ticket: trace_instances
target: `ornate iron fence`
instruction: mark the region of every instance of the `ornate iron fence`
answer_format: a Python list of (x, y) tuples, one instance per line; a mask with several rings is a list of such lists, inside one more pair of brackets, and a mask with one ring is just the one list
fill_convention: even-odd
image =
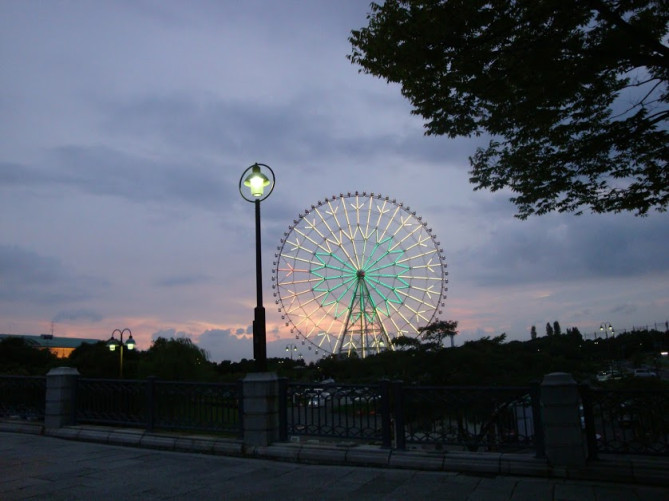
[(119, 425), (133, 427), (145, 427), (147, 423), (148, 411), (147, 382), (138, 380), (116, 380), (79, 378), (77, 382), (76, 401), (76, 422), (81, 423), (112, 425)]
[[(543, 455), (543, 429), (539, 417), (539, 387), (438, 387), (405, 385), (400, 381), (365, 385), (341, 384), (301, 384), (280, 380), (279, 416), (282, 441), (294, 436), (317, 436), (335, 440), (352, 439), (405, 450), (408, 445), (476, 451), (531, 452)], [(209, 383), (161, 381), (150, 378), (146, 380), (111, 380), (78, 378), (76, 387), (75, 412), (77, 422), (169, 430), (205, 431), (242, 436), (242, 383)], [(665, 390), (604, 390), (581, 386), (583, 423), (591, 457), (599, 453), (615, 453), (669, 455), (669, 393)], [(0, 417), (33, 420), (44, 420), (46, 393), (46, 377), (1, 376), (0, 381)]]
[(405, 450), (407, 444), (476, 451), (522, 451), (543, 454), (543, 437), (539, 421), (538, 388), (520, 387), (495, 388), (465, 387), (430, 387), (406, 386), (399, 382), (384, 381), (373, 385), (305, 384), (283, 383), (280, 416), (285, 416), (281, 424), (283, 441), (292, 436), (312, 436), (336, 439), (362, 440), (388, 447), (393, 446)]
[(289, 383), (282, 381), (281, 400), (282, 404), (279, 414), (285, 416), (282, 420), (282, 437), (285, 441), (289, 436), (308, 436), (327, 437), (335, 439), (353, 439), (388, 445), (390, 441), (390, 424), (387, 393), (387, 387), (382, 384), (365, 385), (341, 384), (307, 384)]
[(584, 408), (584, 420), (588, 441), (590, 456), (595, 458), (598, 453), (661, 455), (669, 455), (669, 392), (665, 390), (614, 390), (594, 389), (587, 386), (581, 386), (581, 392)]
[(155, 387), (150, 392), (153, 396), (153, 403), (151, 407), (154, 413), (152, 423), (155, 428), (175, 430), (193, 430), (223, 433), (240, 434), (241, 426), (240, 405), (241, 393), (240, 383), (216, 383), (170, 382), (156, 380), (150, 383)]
[(1, 376), (0, 381), (0, 417), (14, 419), (19, 419), (33, 421), (43, 421), (45, 412), (46, 386), (46, 378), (42, 376), (29, 377), (25, 376)]
[(522, 452), (535, 452), (539, 455), (543, 455), (543, 437), (539, 420), (538, 388), (522, 387), (436, 387), (404, 386), (402, 393), (394, 390), (393, 394), (399, 396), (395, 402), (396, 410), (395, 415), (400, 421), (396, 427), (397, 448), (404, 448), (406, 444), (427, 445), (440, 449), (447, 447), (452, 450)]
[(76, 419), (78, 423), (117, 425), (145, 428), (150, 431), (155, 429), (168, 430), (201, 431), (224, 433), (239, 435), (241, 431), (241, 389), (239, 383), (210, 383), (161, 381), (151, 378), (142, 381), (132, 380), (108, 380), (79, 378), (77, 385), (76, 408)]

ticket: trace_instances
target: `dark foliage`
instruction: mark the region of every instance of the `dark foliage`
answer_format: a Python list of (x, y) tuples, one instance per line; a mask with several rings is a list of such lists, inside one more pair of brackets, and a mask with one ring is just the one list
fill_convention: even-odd
[(555, 211), (632, 212), (642, 216), (652, 210), (665, 211), (669, 202), (668, 135), (669, 105), (669, 48), (665, 45), (669, 23), (669, 11), (666, 0), (388, 0), (382, 4), (372, 3), (367, 27), (352, 31), (350, 60), (365, 72), (401, 85), (403, 95), (412, 103), (413, 113), (424, 118), (427, 134), (453, 137), (489, 134), (492, 138), (470, 158), (472, 182), (476, 189), (512, 190), (518, 218)]

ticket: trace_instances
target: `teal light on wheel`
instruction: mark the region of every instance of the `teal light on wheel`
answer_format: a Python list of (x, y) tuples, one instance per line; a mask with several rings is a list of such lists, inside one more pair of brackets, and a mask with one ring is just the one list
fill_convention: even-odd
[(364, 356), (393, 348), (392, 339), (398, 336), (418, 334), (420, 328), (432, 322), (441, 312), (446, 295), (447, 276), (445, 258), (437, 240), (422, 218), (401, 203), (379, 195), (355, 192), (327, 198), (301, 213), (281, 241), (276, 258), (273, 281), (274, 295), (282, 318), (294, 334), (302, 337), (309, 347), (329, 353)]

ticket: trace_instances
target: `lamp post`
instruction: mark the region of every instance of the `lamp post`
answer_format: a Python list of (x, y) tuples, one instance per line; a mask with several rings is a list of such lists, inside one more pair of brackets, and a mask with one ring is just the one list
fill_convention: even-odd
[[(129, 328), (122, 329), (124, 330), (116, 329), (114, 330), (111, 337), (107, 343), (110, 351), (114, 352), (118, 346), (120, 349), (120, 359), (119, 378), (122, 379), (123, 377), (123, 354), (125, 346), (129, 350), (133, 350), (135, 347), (135, 342), (132, 336), (132, 334)], [(129, 335), (127, 340), (124, 344), (123, 336), (126, 331)], [(121, 340), (117, 340), (113, 335), (118, 332)]]
[(296, 345), (291, 343), (292, 344), (287, 345), (286, 347), (286, 351), (291, 353), (290, 354), (291, 361), (293, 360), (293, 356), (294, 352), (297, 352), (297, 348), (298, 349)]
[(612, 337), (614, 336), (615, 332), (613, 327), (610, 323), (606, 322), (605, 322), (600, 325), (600, 332), (604, 332), (606, 340), (607, 338), (608, 340), (608, 334), (611, 333)]
[(266, 341), (266, 326), (265, 311), (262, 299), (262, 274), (261, 251), (260, 210), (260, 202), (268, 198), (274, 189), (275, 181), (274, 173), (268, 165), (256, 163), (244, 170), (239, 183), (239, 190), (242, 197), (255, 205), (256, 262), (256, 284), (257, 304), (254, 310), (253, 331), (253, 351), (257, 372), (265, 372), (267, 368)]

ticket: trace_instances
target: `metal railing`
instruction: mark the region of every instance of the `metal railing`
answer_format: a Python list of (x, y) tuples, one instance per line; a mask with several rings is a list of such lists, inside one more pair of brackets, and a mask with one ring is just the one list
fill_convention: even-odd
[(161, 429), (214, 432), (219, 433), (241, 434), (241, 383), (215, 383), (173, 382), (154, 380), (150, 380), (149, 384), (154, 386), (148, 393), (153, 395), (153, 401), (151, 407), (153, 414), (152, 420), (153, 427)]
[(669, 455), (669, 393), (665, 390), (616, 390), (594, 389), (587, 386), (580, 387), (584, 410), (584, 425), (586, 432), (590, 457), (595, 458), (598, 453), (660, 455)]
[[(405, 385), (400, 381), (384, 381), (373, 384), (312, 384), (290, 383), (283, 379), (279, 381), (279, 408), (280, 440), (296, 437), (316, 437), (335, 440), (357, 440), (402, 450), (411, 447), (455, 450), (517, 452), (543, 454), (543, 427), (540, 420), (539, 387), (446, 387)], [(242, 383), (209, 383), (162, 381), (151, 378), (144, 380), (114, 380), (77, 378), (74, 414), (75, 422), (162, 430), (211, 432), (242, 437)], [(590, 457), (595, 458), (598, 453), (669, 455), (669, 393), (665, 390), (607, 390), (581, 385), (581, 415)], [(0, 376), (0, 418), (42, 421), (45, 415), (46, 377)]]
[(385, 401), (382, 397), (387, 390), (381, 384), (369, 385), (327, 385), (288, 383), (284, 381), (282, 385), (280, 415), (285, 415), (282, 425), (284, 441), (290, 436), (305, 436), (326, 437), (336, 439), (353, 439), (376, 443), (388, 443), (390, 434), (389, 411), (384, 406)]
[(143, 380), (113, 380), (80, 378), (77, 383), (76, 410), (76, 423), (116, 425), (145, 428), (151, 432), (155, 429), (177, 431), (201, 431), (241, 435), (241, 389), (239, 383), (210, 383), (163, 381), (150, 378)]
[(404, 421), (397, 426), (397, 448), (404, 448), (406, 444), (429, 445), (438, 449), (477, 451), (532, 452), (543, 455), (543, 442), (539, 417), (538, 388), (522, 387), (437, 387), (405, 386), (401, 393), (401, 401), (395, 401), (397, 418)]
[(43, 376), (2, 376), (0, 379), (0, 417), (12, 419), (17, 419), (33, 421), (43, 421), (45, 412), (46, 388), (46, 378)]
[(335, 439), (362, 440), (384, 446), (405, 449), (409, 445), (419, 445), (442, 449), (448, 446), (450, 450), (525, 452), (543, 455), (543, 437), (539, 420), (538, 388), (522, 387), (495, 388), (491, 387), (432, 387), (406, 386), (399, 382), (384, 381), (373, 385), (324, 385), (284, 383), (281, 390), (283, 406), (279, 414), (285, 417), (281, 424), (283, 441), (292, 437), (311, 436)]

